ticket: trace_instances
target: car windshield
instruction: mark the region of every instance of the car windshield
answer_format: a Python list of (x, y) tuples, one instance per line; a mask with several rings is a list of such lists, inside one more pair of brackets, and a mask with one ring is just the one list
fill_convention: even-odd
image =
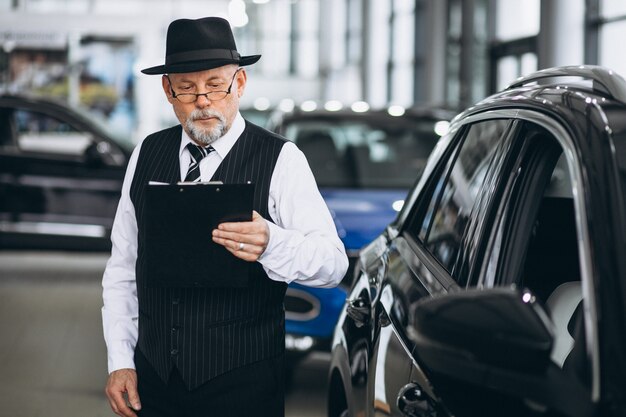
[(436, 121), (389, 117), (385, 118), (364, 117), (363, 120), (346, 119), (326, 120), (322, 119), (308, 120), (294, 120), (287, 124), (284, 133), (286, 137), (296, 143), (306, 156), (319, 187), (356, 188), (409, 188), (422, 171), (429, 155), (439, 138), (434, 129)]

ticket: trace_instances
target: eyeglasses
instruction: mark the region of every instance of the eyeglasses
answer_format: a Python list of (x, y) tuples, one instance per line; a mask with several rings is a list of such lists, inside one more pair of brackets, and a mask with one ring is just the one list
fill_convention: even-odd
[(237, 74), (242, 68), (240, 68), (235, 71), (230, 84), (227, 90), (223, 91), (218, 90), (214, 91), (210, 91), (203, 93), (183, 93), (177, 94), (173, 89), (171, 80), (169, 79), (169, 75), (166, 75), (170, 86), (170, 90), (173, 98), (175, 98), (181, 102), (188, 104), (196, 102), (199, 96), (203, 96), (207, 99), (211, 101), (217, 101), (225, 99), (231, 92), (234, 81)]

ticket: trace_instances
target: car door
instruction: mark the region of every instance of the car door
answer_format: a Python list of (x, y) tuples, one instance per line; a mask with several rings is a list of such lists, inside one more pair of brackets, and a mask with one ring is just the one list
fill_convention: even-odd
[[(474, 249), (460, 252), (453, 271), (470, 271), (470, 283), (477, 277), (478, 291), (450, 295), (417, 305), (417, 317), (430, 317), (429, 325), (414, 325), (415, 332), (420, 334), (414, 354), (419, 365), (421, 354), (429, 357), (422, 360), (427, 376), (444, 407), (457, 417), (495, 416), (528, 417), (540, 415), (589, 417), (597, 415), (592, 396), (597, 387), (597, 349), (597, 334), (590, 267), (590, 244), (587, 233), (582, 175), (576, 161), (577, 154), (567, 139), (567, 132), (547, 116), (520, 110), (515, 115), (516, 120), (507, 145), (501, 148), (499, 168), (493, 177), (498, 179), (495, 187), (483, 187), (480, 192), (490, 203), (477, 205), (482, 218), (487, 219), (471, 233)], [(529, 316), (497, 294), (514, 293), (518, 306), (544, 306), (537, 314)], [(531, 349), (518, 349), (522, 346), (544, 346), (545, 356), (535, 355)], [(450, 325), (450, 311), (463, 315), (459, 326)], [(421, 314), (434, 305), (438, 305), (436, 317)], [(533, 318), (541, 318), (535, 323), (549, 323), (533, 329)], [(429, 327), (440, 334), (429, 340)], [(485, 304), (479, 298), (481, 293), (492, 300)], [(536, 331), (539, 327), (545, 330), (546, 339)], [(442, 324), (449, 324), (440, 332)]]
[(0, 125), (4, 126), (0, 134), (0, 230), (0, 244), (8, 246), (68, 249), (107, 248), (110, 231), (118, 200), (128, 155), (121, 147), (65, 108), (39, 103), (14, 100), (5, 101), (0, 104)]
[(389, 232), (396, 235), (389, 246), (386, 271), (380, 278), (374, 328), (381, 331), (375, 336), (370, 375), (374, 380), (371, 384), (373, 415), (416, 416), (448, 415), (437, 400), (437, 394), (432, 388), (428, 378), (413, 355), (415, 345), (413, 307), (423, 298), (463, 288), (470, 284), (469, 278), (458, 265), (474, 247), (469, 237), (484, 219), (479, 211), (486, 203), (481, 190), (492, 185), (497, 176), (493, 174), (501, 165), (499, 156), (512, 127), (508, 119), (479, 120), (458, 130), (436, 168), (413, 199), (408, 215), (398, 230)]
[[(598, 363), (597, 338), (593, 284), (590, 271), (592, 254), (584, 212), (586, 203), (582, 177), (576, 162), (576, 153), (567, 140), (567, 133), (548, 117), (533, 117), (533, 121), (525, 120), (515, 139), (520, 143), (519, 152), (509, 158), (507, 193), (503, 197), (497, 210), (500, 214), (490, 234), (490, 243), (482, 266), (481, 285), (485, 288), (514, 285), (528, 290), (534, 299), (544, 307), (552, 324), (553, 344), (550, 356), (550, 367), (542, 390), (551, 394), (544, 397), (530, 391), (526, 395), (522, 389), (515, 395), (493, 394), (492, 398), (501, 398), (501, 403), (510, 405), (521, 416), (530, 416), (537, 406), (548, 412), (566, 416), (595, 416), (591, 395), (598, 385), (597, 374), (594, 370)], [(508, 409), (500, 406), (490, 416)]]

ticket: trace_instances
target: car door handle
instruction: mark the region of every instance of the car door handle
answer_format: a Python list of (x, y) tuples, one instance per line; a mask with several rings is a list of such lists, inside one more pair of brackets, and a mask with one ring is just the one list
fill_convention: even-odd
[(356, 326), (361, 327), (369, 323), (371, 310), (370, 305), (364, 298), (360, 297), (349, 301), (346, 310), (347, 314), (354, 320)]
[(430, 398), (424, 392), (418, 384), (411, 382), (400, 389), (396, 402), (399, 410), (407, 417), (432, 417), (436, 416), (436, 411), (432, 405)]

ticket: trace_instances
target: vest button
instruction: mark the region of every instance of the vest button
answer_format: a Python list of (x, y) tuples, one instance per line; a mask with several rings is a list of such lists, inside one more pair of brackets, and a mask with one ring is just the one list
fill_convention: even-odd
[(172, 356), (174, 356), (178, 354), (178, 349), (172, 349), (170, 352)]
[(172, 300), (172, 304), (177, 305), (178, 305), (180, 301), (179, 298), (175, 298), (173, 299)]

